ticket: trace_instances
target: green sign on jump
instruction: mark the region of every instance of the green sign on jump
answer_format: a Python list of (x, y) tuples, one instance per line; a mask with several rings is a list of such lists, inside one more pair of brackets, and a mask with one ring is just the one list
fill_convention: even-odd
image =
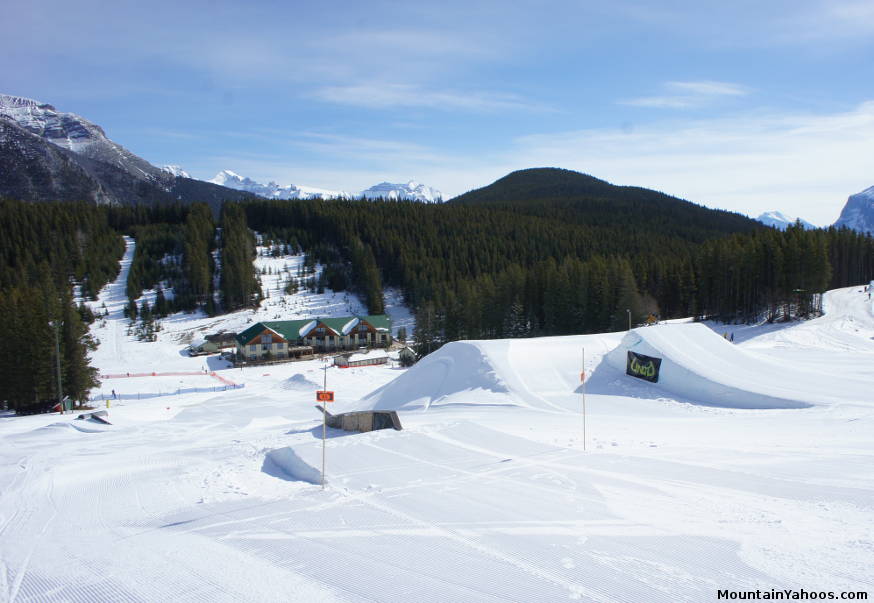
[(640, 354), (634, 352), (628, 351), (626, 373), (631, 376), (646, 380), (654, 383), (658, 382), (661, 359)]

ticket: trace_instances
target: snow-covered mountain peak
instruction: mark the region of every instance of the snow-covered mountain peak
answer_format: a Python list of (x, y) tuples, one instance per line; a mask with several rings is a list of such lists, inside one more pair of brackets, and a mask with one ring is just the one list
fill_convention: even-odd
[(273, 181), (264, 184), (238, 174), (230, 170), (221, 170), (210, 182), (270, 199), (405, 199), (435, 203), (443, 200), (443, 194), (434, 188), (409, 179), (406, 184), (382, 182), (358, 193), (302, 186), (292, 184), (280, 185)]
[(438, 190), (423, 184), (419, 183), (414, 180), (409, 180), (406, 184), (400, 183), (396, 183), (382, 182), (361, 192), (361, 197), (368, 199), (382, 198), (387, 199), (405, 199), (429, 202), (437, 202), (442, 201), (442, 193)]
[(246, 177), (243, 177), (236, 173), (230, 170), (222, 170), (213, 177), (209, 182), (223, 186), (225, 186), (239, 190), (245, 190), (245, 187), (250, 186), (260, 186), (258, 183)]
[(263, 184), (229, 170), (221, 170), (210, 182), (234, 189), (248, 192), (265, 198), (286, 200), (293, 199), (332, 198), (353, 199), (357, 198), (368, 199), (385, 199), (398, 200), (403, 199), (430, 202), (442, 202), (442, 193), (438, 190), (412, 180), (405, 183), (382, 182), (359, 193), (355, 193), (289, 184), (280, 185), (273, 181)]
[(112, 165), (126, 172), (134, 178), (140, 180), (144, 179), (153, 182), (166, 189), (171, 178), (163, 171), (109, 139), (102, 128), (77, 114), (59, 111), (52, 105), (32, 99), (10, 95), (0, 94), (0, 119), (10, 120), (25, 130), (57, 146), (93, 160)]
[(282, 200), (324, 198), (350, 198), (354, 196), (346, 192), (294, 185), (295, 184), (280, 185), (273, 181), (263, 184), (259, 183), (248, 177), (244, 177), (230, 170), (222, 170), (209, 182), (237, 190), (245, 191), (265, 198)]
[(24, 97), (4, 94), (0, 94), (0, 109), (4, 108), (11, 109), (20, 109), (37, 108), (55, 111), (57, 110), (51, 105), (46, 103), (42, 103), (36, 100)]
[(0, 117), (12, 120), (25, 129), (63, 148), (76, 152), (82, 151), (96, 142), (107, 141), (104, 131), (97, 125), (76, 114), (57, 111), (54, 106), (27, 98), (1, 94), (0, 99)]
[(191, 178), (190, 174), (177, 165), (165, 165), (161, 167), (163, 171), (177, 177), (187, 178)]
[(815, 229), (816, 226), (800, 218), (790, 218), (783, 213), (777, 210), (770, 210), (759, 215), (756, 219), (767, 226), (775, 227), (781, 230), (785, 230), (788, 226), (796, 223), (796, 221), (800, 221), (802, 225), (805, 229)]
[(850, 196), (839, 217), (835, 224), (836, 227), (845, 227), (862, 232), (874, 235), (874, 185), (860, 192)]
[(781, 212), (777, 210), (771, 210), (762, 213), (759, 217), (759, 219), (765, 219), (776, 220), (782, 222), (787, 222), (791, 220), (786, 215)]

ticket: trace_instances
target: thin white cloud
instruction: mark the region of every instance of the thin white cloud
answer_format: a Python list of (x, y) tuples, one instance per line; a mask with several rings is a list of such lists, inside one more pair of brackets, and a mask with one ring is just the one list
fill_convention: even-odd
[(620, 101), (620, 104), (632, 106), (655, 108), (678, 109), (683, 109), (695, 107), (701, 105), (701, 99), (693, 96), (650, 96)]
[(842, 44), (858, 40), (867, 41), (869, 36), (874, 32), (874, 4), (869, 0), (821, 0), (810, 5), (786, 18), (783, 25), (785, 30), (779, 39), (785, 42), (808, 43), (813, 40), (828, 40)]
[(726, 82), (703, 80), (705, 81), (675, 81), (666, 83), (666, 87), (692, 94), (703, 96), (743, 96), (749, 94), (749, 89), (739, 84)]
[(643, 97), (620, 101), (620, 104), (632, 106), (675, 109), (695, 108), (705, 106), (727, 97), (740, 97), (750, 94), (750, 89), (745, 86), (735, 83), (705, 80), (699, 81), (671, 81), (662, 85), (669, 94)]
[[(450, 31), (431, 30), (421, 27), (409, 27), (398, 30), (383, 29), (350, 31), (336, 34), (320, 45), (326, 53), (334, 49), (343, 49), (347, 56), (365, 53), (402, 53), (408, 57), (411, 55), (424, 57), (431, 56), (443, 59), (455, 57), (460, 57), (467, 61), (474, 59), (493, 59), (501, 56), (502, 47), (493, 36), (484, 36), (474, 37), (454, 29)], [(344, 49), (352, 49), (349, 53)]]
[(417, 162), (431, 163), (448, 161), (448, 157), (420, 144), (403, 141), (357, 137), (345, 135), (308, 132), (300, 134), (287, 142), (296, 146), (334, 158), (355, 158), (371, 161), (380, 161), (389, 163), (401, 160), (405, 162)]
[(534, 111), (553, 111), (548, 106), (530, 101), (517, 95), (478, 91), (438, 90), (407, 84), (362, 83), (362, 84), (322, 87), (314, 92), (313, 96), (322, 100), (334, 103), (376, 109), (384, 109), (402, 107), (439, 109), (446, 110), (466, 110), (484, 112), (513, 110)]

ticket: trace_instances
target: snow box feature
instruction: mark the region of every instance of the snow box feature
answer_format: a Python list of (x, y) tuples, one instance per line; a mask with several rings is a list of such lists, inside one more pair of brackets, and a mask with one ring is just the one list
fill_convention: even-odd
[(326, 426), (346, 431), (367, 432), (385, 429), (403, 430), (396, 411), (364, 411), (348, 412), (334, 415), (316, 404), (317, 409), (324, 414)]

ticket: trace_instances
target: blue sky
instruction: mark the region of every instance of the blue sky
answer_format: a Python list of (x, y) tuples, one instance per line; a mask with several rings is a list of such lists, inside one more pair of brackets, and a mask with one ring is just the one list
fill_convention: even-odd
[(0, 92), (35, 98), (100, 123), (109, 137), (157, 165), (178, 164), (198, 178), (208, 179), (224, 168), (260, 180), (356, 191), (379, 182), (417, 179), (452, 196), (489, 183), (515, 169), (548, 165), (577, 170), (617, 183), (653, 188), (703, 204), (755, 215), (772, 208), (822, 224), (834, 222), (847, 196), (874, 184), (874, 3), (870, 0), (807, 1), (517, 2), (184, 2), (35, 2), (6, 5), (0, 29)]

